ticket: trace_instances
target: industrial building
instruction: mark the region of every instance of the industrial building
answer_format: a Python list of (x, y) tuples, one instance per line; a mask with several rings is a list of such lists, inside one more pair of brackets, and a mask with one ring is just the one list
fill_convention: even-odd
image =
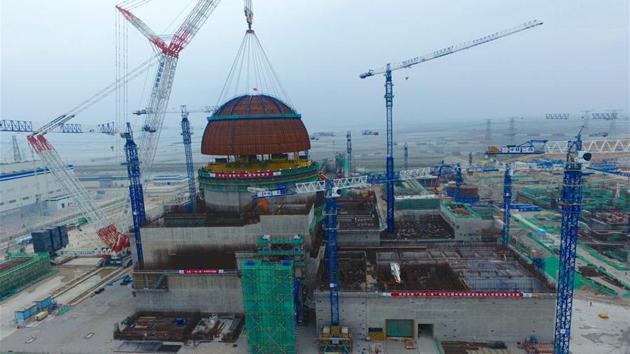
[[(340, 295), (341, 320), (354, 335), (384, 339), (390, 337), (415, 337), (423, 333), (430, 333), (445, 340), (480, 341), (517, 341), (531, 334), (545, 341), (553, 339), (554, 286), (543, 275), (515, 254), (500, 254), (495, 247), (499, 234), (499, 222), (483, 208), (442, 201), (433, 207), (409, 208), (400, 212), (398, 240), (383, 233), (378, 192), (351, 192), (339, 199)], [(204, 203), (200, 201), (199, 212), (191, 214), (175, 210), (142, 228), (145, 268), (133, 271), (137, 311), (228, 313), (243, 313), (249, 318), (243, 289), (245, 280), (242, 266), (252, 259), (261, 261), (269, 259), (259, 241), (263, 235), (279, 244), (289, 245), (276, 259), (295, 260), (296, 250), (300, 250), (303, 266), (301, 273), (304, 306), (315, 313), (318, 332), (330, 319), (330, 310), (326, 262), (321, 245), (321, 226), (317, 224), (316, 202), (273, 205), (263, 212), (254, 205), (243, 212), (255, 217), (229, 225), (216, 225), (211, 213), (203, 210)], [(498, 306), (515, 313), (519, 316), (505, 316)], [(289, 244), (297, 236), (302, 241), (298, 248)], [(398, 264), (399, 273), (392, 273), (392, 264)], [(450, 308), (448, 317), (441, 309)]]
[[(20, 209), (39, 208), (50, 202), (51, 209), (58, 206), (61, 209), (67, 207), (70, 200), (67, 198), (66, 193), (61, 184), (40, 161), (31, 162), (20, 162), (0, 164), (0, 214), (11, 213), (18, 212)], [(69, 166), (70, 170), (74, 167)]]
[[(553, 324), (555, 301), (554, 288), (539, 274), (514, 256), (500, 256), (492, 245), (472, 245), (462, 246), (430, 244), (426, 246), (395, 248), (385, 247), (340, 251), (340, 322), (349, 327), (352, 335), (380, 340), (387, 338), (415, 338), (422, 335), (434, 336), (443, 340), (483, 342), (500, 341), (518, 341), (528, 336), (535, 336), (543, 341), (551, 341), (553, 337)], [(319, 275), (319, 285), (314, 294), (318, 329), (328, 324), (330, 309), (325, 261), (321, 263)]]

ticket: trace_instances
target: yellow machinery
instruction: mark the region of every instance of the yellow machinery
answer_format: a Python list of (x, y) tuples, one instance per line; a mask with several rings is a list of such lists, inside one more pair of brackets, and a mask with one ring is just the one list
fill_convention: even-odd
[(319, 342), (320, 353), (352, 353), (352, 349), (353, 345), (351, 336), (348, 327), (342, 326), (324, 326), (322, 329)]

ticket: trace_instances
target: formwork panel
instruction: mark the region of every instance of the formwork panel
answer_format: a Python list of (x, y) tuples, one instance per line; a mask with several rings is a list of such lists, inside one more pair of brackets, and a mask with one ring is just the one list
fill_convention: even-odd
[(293, 261), (283, 261), (279, 264), (265, 262), (258, 260), (244, 260), (241, 264), (241, 277), (245, 315), (245, 322), (250, 354), (287, 354), (296, 353), (295, 316), (295, 309), (293, 301)]

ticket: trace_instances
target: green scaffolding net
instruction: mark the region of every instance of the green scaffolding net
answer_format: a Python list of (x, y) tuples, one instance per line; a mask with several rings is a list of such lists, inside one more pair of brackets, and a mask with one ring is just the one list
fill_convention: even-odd
[(51, 273), (50, 259), (48, 253), (40, 253), (30, 256), (24, 256), (12, 257), (1, 263), (0, 264), (0, 300), (12, 295), (29, 286), (43, 277)]
[(295, 314), (295, 309), (293, 299), (293, 261), (282, 261), (278, 263), (273, 263), (256, 260), (244, 260), (241, 264), (241, 276), (245, 314), (245, 322), (250, 354), (285, 354), (296, 353)]

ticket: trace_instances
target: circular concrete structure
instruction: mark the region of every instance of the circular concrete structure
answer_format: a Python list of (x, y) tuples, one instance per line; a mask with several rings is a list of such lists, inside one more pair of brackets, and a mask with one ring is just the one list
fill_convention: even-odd
[(214, 160), (199, 171), (200, 189), (204, 197), (206, 205), (212, 210), (231, 212), (238, 212), (252, 202), (252, 193), (247, 189), (251, 187), (273, 189), (283, 185), (317, 180), (319, 166), (308, 159), (308, 151), (311, 147), (308, 133), (299, 114), (285, 103), (273, 96), (262, 95), (245, 95), (234, 98), (221, 105), (208, 120), (201, 143), (201, 154), (214, 156)]

